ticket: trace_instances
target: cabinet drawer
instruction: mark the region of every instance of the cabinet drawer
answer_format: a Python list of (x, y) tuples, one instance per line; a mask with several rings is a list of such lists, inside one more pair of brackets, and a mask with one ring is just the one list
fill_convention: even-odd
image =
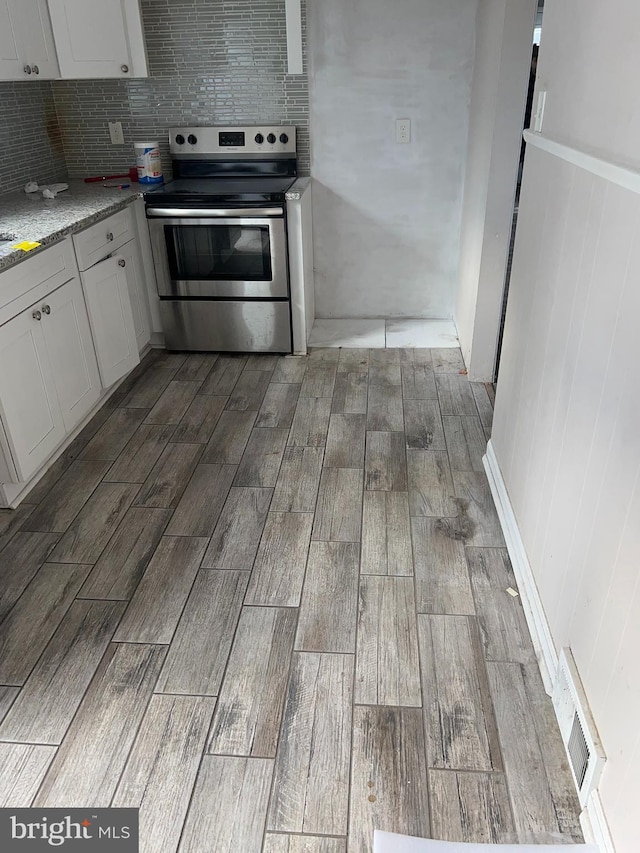
[[(30, 291), (42, 284), (47, 283), (47, 290), (56, 288), (72, 278), (77, 272), (76, 263), (71, 240), (67, 238), (1, 273), (0, 278), (0, 309), (17, 299), (26, 295)], [(22, 310), (23, 306), (21, 303), (17, 310)]]
[(127, 208), (97, 223), (72, 237), (80, 271), (85, 271), (123, 245), (134, 236), (130, 210)]

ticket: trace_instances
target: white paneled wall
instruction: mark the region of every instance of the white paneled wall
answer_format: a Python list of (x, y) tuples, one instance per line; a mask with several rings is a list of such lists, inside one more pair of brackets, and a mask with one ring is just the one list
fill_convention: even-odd
[(640, 196), (529, 145), (526, 164), (492, 440), (557, 649), (568, 644), (573, 651), (608, 757), (600, 792), (618, 853), (637, 851), (637, 821), (640, 696), (640, 294)]

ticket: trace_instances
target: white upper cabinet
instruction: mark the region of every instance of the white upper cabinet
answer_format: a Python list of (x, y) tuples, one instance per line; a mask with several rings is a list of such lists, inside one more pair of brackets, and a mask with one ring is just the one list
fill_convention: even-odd
[(60, 76), (49, 13), (46, 0), (0, 0), (0, 79), (27, 80), (54, 79)]
[(138, 0), (49, 0), (49, 7), (62, 78), (71, 79), (96, 78), (121, 78), (146, 77), (148, 73), (140, 7)]

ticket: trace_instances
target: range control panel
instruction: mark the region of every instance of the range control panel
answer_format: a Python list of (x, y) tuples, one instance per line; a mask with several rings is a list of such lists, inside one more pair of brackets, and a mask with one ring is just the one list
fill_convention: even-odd
[(210, 156), (237, 154), (272, 156), (275, 154), (296, 155), (296, 126), (262, 126), (228, 127), (193, 127), (171, 128), (169, 132), (170, 153), (175, 156), (186, 155)]

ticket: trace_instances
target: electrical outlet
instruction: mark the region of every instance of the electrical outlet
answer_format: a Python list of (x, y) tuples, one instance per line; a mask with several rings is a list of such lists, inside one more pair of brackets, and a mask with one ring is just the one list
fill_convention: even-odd
[(120, 120), (115, 122), (108, 122), (111, 143), (115, 145), (124, 145), (125, 143), (122, 127)]
[(408, 144), (411, 140), (411, 119), (396, 119), (396, 143), (403, 144)]

